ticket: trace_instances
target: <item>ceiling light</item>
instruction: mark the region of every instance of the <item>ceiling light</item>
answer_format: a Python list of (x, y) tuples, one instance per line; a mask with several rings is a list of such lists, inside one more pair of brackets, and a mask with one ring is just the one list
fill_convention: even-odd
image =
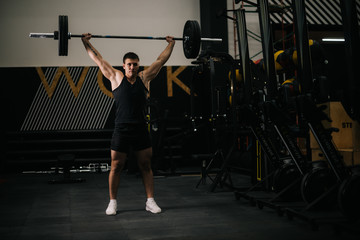
[(346, 40), (343, 38), (323, 38), (322, 41), (325, 42), (342, 42)]

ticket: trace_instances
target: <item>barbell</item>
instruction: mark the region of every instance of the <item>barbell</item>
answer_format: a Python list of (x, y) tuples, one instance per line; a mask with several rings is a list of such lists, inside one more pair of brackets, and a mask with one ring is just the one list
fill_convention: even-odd
[[(183, 42), (183, 49), (185, 57), (189, 59), (192, 58), (196, 58), (198, 55), (200, 50), (201, 42), (205, 41), (212, 42), (222, 42), (222, 39), (218, 38), (202, 38), (201, 33), (200, 26), (198, 22), (194, 20), (189, 20), (184, 24), (183, 34), (183, 38), (174, 38), (174, 40), (178, 40)], [(68, 31), (68, 16), (64, 15), (59, 15), (59, 19), (58, 30), (51, 33), (30, 33), (28, 37), (35, 38), (52, 38), (59, 41), (58, 46), (58, 56), (68, 56), (68, 40), (72, 38), (80, 38), (84, 36), (81, 34), (73, 34)], [(92, 35), (92, 38), (106, 38), (129, 39), (159, 40), (165, 40), (166, 37), (137, 36), (128, 36), (106, 35)]]

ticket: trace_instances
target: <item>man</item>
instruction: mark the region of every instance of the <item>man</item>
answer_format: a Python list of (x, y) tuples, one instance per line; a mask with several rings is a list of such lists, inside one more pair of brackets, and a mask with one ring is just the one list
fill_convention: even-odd
[(116, 215), (117, 211), (117, 194), (120, 178), (120, 173), (124, 166), (127, 155), (130, 149), (134, 150), (142, 176), (147, 198), (145, 209), (153, 213), (160, 213), (161, 211), (154, 199), (154, 192), (153, 173), (151, 167), (152, 148), (146, 125), (144, 114), (146, 99), (146, 95), (149, 89), (149, 84), (157, 75), (162, 67), (168, 60), (175, 44), (173, 37), (169, 36), (165, 37), (168, 44), (156, 61), (143, 71), (138, 73), (139, 67), (139, 57), (134, 53), (130, 52), (124, 55), (123, 60), (124, 73), (112, 67), (100, 54), (89, 41), (92, 38), (90, 33), (83, 34), (82, 41), (89, 56), (99, 67), (104, 76), (110, 80), (116, 107), (115, 126), (111, 142), (111, 170), (109, 174), (109, 189), (110, 201), (106, 211), (106, 215)]

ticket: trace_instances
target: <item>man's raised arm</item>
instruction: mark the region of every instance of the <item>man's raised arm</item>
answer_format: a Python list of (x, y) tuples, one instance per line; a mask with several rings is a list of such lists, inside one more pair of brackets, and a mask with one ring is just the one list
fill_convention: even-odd
[(167, 47), (163, 50), (163, 51), (158, 57), (155, 62), (150, 65), (149, 68), (148, 68), (142, 72), (142, 75), (140, 75), (144, 83), (148, 82), (154, 79), (157, 75), (161, 69), (163, 65), (167, 62), (170, 57), (173, 50), (175, 44), (175, 40), (171, 36), (167, 36), (166, 39), (166, 40), (168, 43)]
[(84, 37), (81, 38), (85, 48), (87, 52), (90, 57), (99, 67), (104, 76), (111, 81), (115, 80), (116, 74), (117, 72), (121, 72), (112, 67), (106, 60), (104, 60), (100, 53), (96, 50), (90, 42), (89, 40), (91, 39), (91, 34), (89, 33), (83, 33)]

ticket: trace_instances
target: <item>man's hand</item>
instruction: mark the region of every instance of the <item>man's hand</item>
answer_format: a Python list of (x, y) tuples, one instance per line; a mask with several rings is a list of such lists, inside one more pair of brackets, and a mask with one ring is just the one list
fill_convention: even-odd
[(82, 35), (82, 39), (85, 40), (90, 40), (92, 36), (92, 34), (90, 33), (83, 33)]
[(173, 36), (166, 36), (166, 41), (169, 43), (175, 44), (175, 41)]
[(90, 40), (92, 36), (91, 33), (83, 33), (81, 39), (88, 53), (92, 59), (96, 62), (94, 58), (91, 56), (93, 55), (97, 57), (101, 57), (101, 56), (92, 45), (89, 41)]

